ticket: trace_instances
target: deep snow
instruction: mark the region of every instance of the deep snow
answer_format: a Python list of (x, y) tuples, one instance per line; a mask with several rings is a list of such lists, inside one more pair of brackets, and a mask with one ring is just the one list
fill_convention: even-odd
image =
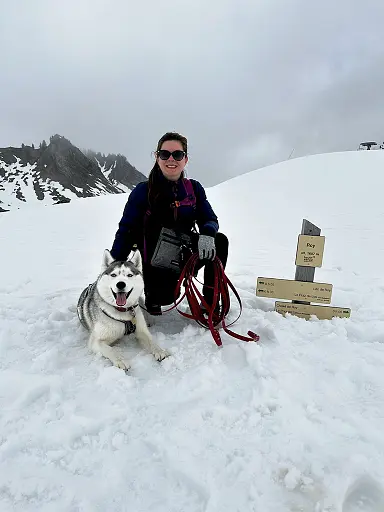
[[(220, 219), (221, 230), (230, 237), (230, 254), (226, 272), (242, 296), (244, 312), (233, 328), (244, 335), (249, 328), (261, 336), (260, 342), (247, 344), (222, 334), (223, 347), (219, 350), (207, 331), (173, 311), (155, 320), (151, 329), (157, 342), (174, 354), (160, 364), (139, 349), (135, 341), (127, 339), (118, 345), (133, 361), (129, 376), (86, 350), (87, 334), (79, 324), (75, 307), (81, 290), (98, 275), (104, 248), (110, 248), (127, 196), (126, 194), (83, 199), (56, 206), (37, 206), (0, 215), (0, 511), (228, 512), (339, 511), (351, 512), (358, 498), (345, 498), (348, 488), (364, 473), (376, 481), (380, 500), (384, 478), (384, 279), (382, 267), (384, 256), (384, 204), (381, 197), (384, 184), (384, 151), (328, 154), (296, 159), (245, 174), (206, 191)], [(326, 239), (323, 267), (316, 270), (315, 280), (333, 284), (332, 305), (351, 308), (351, 318), (322, 321), (279, 316), (274, 310), (274, 300), (255, 297), (257, 276), (293, 279), (297, 237), (304, 217), (320, 227)]]

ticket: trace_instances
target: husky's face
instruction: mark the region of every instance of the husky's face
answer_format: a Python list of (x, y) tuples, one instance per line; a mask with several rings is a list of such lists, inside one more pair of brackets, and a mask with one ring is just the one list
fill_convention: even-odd
[(137, 304), (138, 300), (144, 289), (144, 284), (142, 274), (142, 265), (140, 253), (136, 251), (132, 259), (124, 262), (114, 260), (107, 249), (104, 254), (102, 266), (102, 272), (97, 284), (97, 288), (100, 295), (107, 303), (115, 307), (122, 307), (127, 308), (133, 305)]

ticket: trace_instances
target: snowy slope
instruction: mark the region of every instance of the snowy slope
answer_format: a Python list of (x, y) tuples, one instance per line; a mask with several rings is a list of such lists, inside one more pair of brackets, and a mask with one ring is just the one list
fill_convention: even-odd
[(132, 166), (123, 155), (99, 155), (99, 159), (95, 158), (96, 153), (87, 151), (82, 152), (68, 140), (58, 134), (50, 138), (49, 146), (41, 144), (39, 148), (24, 145), (20, 148), (11, 147), (5, 148), (0, 148), (0, 212), (31, 207), (67, 203), (74, 199), (111, 194), (129, 193), (139, 182), (145, 180), (145, 176)]
[(114, 185), (119, 187), (119, 189), (127, 193), (129, 193), (131, 190), (127, 185), (123, 184), (115, 179), (114, 180), (113, 174), (116, 169), (117, 163), (115, 159), (111, 165), (108, 165), (107, 162), (101, 163), (95, 156), (95, 159), (99, 168), (106, 178)]
[[(82, 187), (77, 187), (72, 184), (70, 188), (64, 186), (58, 181), (47, 178), (43, 179), (40, 170), (36, 169), (36, 164), (25, 163), (21, 162), (20, 158), (15, 157), (15, 163), (8, 164), (0, 160), (0, 169), (4, 174), (3, 178), (0, 175), (0, 207), (2, 204), (3, 209), (8, 210), (41, 206), (53, 205), (60, 201), (68, 202), (83, 197), (84, 191)], [(124, 191), (127, 192), (127, 187), (123, 186), (119, 189), (115, 183), (110, 183), (108, 188), (105, 183), (101, 183), (96, 180), (88, 186), (89, 194), (96, 196), (111, 193), (111, 187), (114, 187), (115, 193)]]
[[(160, 365), (127, 340), (119, 346), (133, 361), (129, 377), (86, 350), (86, 334), (78, 323), (75, 308), (80, 291), (97, 277), (104, 247), (110, 247), (128, 195), (105, 196), (50, 207), (13, 211), (0, 217), (0, 511), (217, 512), (352, 511), (357, 496), (344, 500), (349, 487), (365, 472), (378, 483), (380, 500), (384, 481), (384, 437), (382, 433), (384, 413), (384, 277), (381, 265), (384, 254), (384, 205), (382, 200), (384, 151), (321, 155), (289, 161), (243, 175), (206, 191), (219, 216), (221, 228), (231, 239), (227, 273), (242, 297), (244, 312), (234, 329), (245, 334), (249, 328), (262, 336), (259, 344), (242, 343), (223, 334), (223, 348), (218, 350), (208, 332), (173, 311), (156, 320), (151, 328), (158, 343), (174, 354)], [(323, 267), (316, 270), (316, 280), (334, 284), (332, 304), (352, 308), (351, 318), (322, 321), (283, 317), (274, 312), (274, 300), (255, 296), (256, 276), (293, 278), (297, 237), (303, 217), (320, 226), (326, 239)]]
[[(0, 199), (2, 202), (3, 208), (7, 209), (35, 206), (39, 204), (44, 206), (48, 205), (52, 205), (62, 198), (70, 200), (79, 198), (76, 194), (59, 183), (50, 179), (42, 180), (40, 175), (40, 171), (36, 170), (36, 164), (22, 163), (19, 158), (15, 157), (16, 163), (8, 164), (0, 160), (0, 167), (4, 172), (4, 177), (0, 179)], [(101, 186), (101, 193), (106, 193), (105, 188)], [(94, 190), (95, 196), (100, 190)]]

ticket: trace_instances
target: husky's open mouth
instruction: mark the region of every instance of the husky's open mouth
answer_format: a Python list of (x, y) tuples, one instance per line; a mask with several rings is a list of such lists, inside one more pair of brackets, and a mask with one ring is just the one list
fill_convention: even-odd
[(126, 305), (127, 300), (129, 296), (133, 290), (133, 288), (128, 292), (115, 292), (112, 290), (117, 306), (121, 307)]

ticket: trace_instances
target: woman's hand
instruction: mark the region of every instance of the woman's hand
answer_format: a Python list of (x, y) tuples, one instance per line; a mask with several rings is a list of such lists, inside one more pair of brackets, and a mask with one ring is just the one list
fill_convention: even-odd
[(200, 235), (198, 242), (198, 248), (199, 258), (203, 260), (214, 260), (216, 255), (215, 241), (214, 237), (206, 235)]

